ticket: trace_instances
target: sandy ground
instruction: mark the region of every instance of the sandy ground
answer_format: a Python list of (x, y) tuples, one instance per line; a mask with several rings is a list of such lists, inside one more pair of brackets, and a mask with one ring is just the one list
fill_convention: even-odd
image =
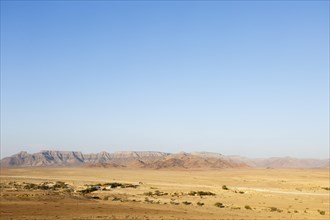
[[(17, 168), (15, 169), (1, 169), (1, 182), (0, 213), (1, 219), (314, 219), (330, 219), (330, 213), (330, 182), (330, 170), (296, 170), (258, 169), (238, 169), (186, 171), (162, 170), (140, 170), (92, 168)], [(70, 193), (59, 191), (46, 190), (18, 189), (11, 187), (10, 183), (33, 183), (38, 184), (48, 181), (62, 181), (72, 186), (75, 192)], [(115, 188), (108, 191), (95, 191), (84, 195), (76, 191), (86, 188), (85, 184), (103, 184), (108, 182), (128, 183), (135, 184), (138, 188)], [(212, 192), (216, 195), (188, 195), (192, 191)], [(214, 206), (217, 203), (222, 203), (221, 207)], [(98, 199), (91, 199), (92, 195)], [(223, 189), (224, 184), (228, 189)]]

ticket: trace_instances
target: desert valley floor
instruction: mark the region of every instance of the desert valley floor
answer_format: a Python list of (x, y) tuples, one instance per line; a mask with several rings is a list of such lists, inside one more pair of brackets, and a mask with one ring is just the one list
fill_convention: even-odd
[(292, 169), (250, 169), (194, 170), (159, 170), (108, 168), (1, 168), (1, 186), (0, 215), (1, 219), (314, 219), (329, 219), (330, 207), (329, 169), (308, 169), (304, 170)]

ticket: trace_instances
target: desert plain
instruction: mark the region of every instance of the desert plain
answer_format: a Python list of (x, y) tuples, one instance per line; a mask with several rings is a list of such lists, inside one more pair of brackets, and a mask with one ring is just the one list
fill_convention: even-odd
[(330, 219), (330, 174), (329, 169), (262, 169), (250, 168), (207, 170), (165, 170), (114, 168), (88, 168), (84, 167), (76, 168), (33, 167), (29, 168), (1, 168), (1, 178), (0, 215), (1, 219), (314, 219)]

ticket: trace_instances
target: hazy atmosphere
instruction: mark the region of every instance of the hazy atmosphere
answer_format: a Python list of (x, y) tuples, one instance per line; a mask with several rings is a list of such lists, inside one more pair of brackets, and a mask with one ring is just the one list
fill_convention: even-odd
[(105, 151), (147, 150), (171, 152), (188, 151), (206, 151), (253, 157), (283, 156), (329, 158), (329, 1), (216, 2), (128, 1), (122, 2), (92, 1), (1, 1), (1, 158), (14, 154), (22, 150), (33, 152), (41, 150), (75, 150), (87, 153)]

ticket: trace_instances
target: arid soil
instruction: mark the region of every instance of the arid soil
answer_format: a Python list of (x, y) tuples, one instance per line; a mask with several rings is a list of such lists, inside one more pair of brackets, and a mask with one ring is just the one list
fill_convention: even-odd
[(185, 170), (158, 170), (110, 168), (97, 168), (29, 168), (1, 169), (1, 186), (0, 215), (1, 219), (314, 219), (329, 219), (330, 215), (330, 177), (328, 169), (285, 170), (273, 169), (234, 169), (189, 171)]

